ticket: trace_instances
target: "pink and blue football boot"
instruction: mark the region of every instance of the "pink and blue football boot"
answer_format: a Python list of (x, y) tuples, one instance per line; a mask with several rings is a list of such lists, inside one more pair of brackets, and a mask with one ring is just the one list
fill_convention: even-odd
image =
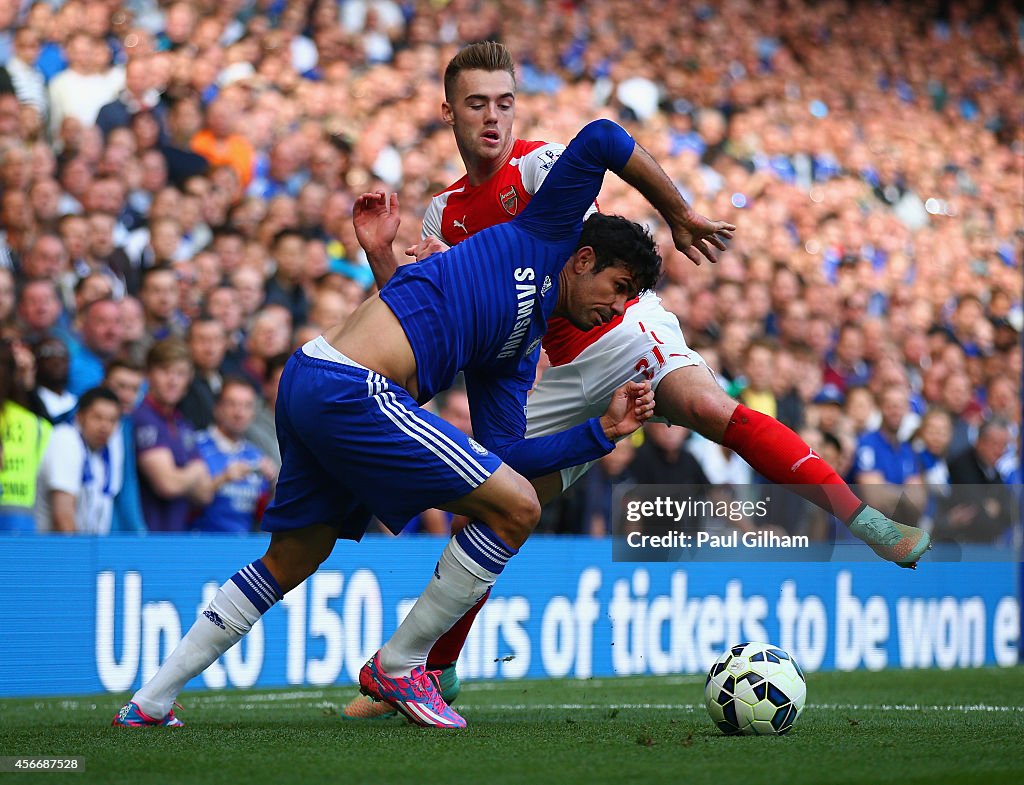
[(160, 720), (146, 715), (134, 702), (130, 702), (122, 707), (111, 723), (115, 727), (183, 727), (184, 723), (179, 719), (175, 717), (173, 709)]
[(449, 729), (466, 728), (467, 722), (445, 702), (438, 689), (438, 678), (435, 672), (429, 672), (422, 666), (415, 668), (408, 677), (392, 677), (384, 673), (379, 665), (379, 650), (361, 669), (359, 678), (360, 692), (378, 701), (384, 701), (400, 712), (411, 722), (419, 726)]

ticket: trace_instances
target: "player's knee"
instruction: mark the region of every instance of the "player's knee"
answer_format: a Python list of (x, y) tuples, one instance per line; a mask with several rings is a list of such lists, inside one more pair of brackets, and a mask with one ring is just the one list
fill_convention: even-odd
[(316, 538), (300, 536), (283, 536), (279, 537), (275, 535), (263, 559), (264, 563), (285, 593), (296, 587), (314, 573), (330, 554), (331, 548), (321, 544)]
[(524, 480), (522, 489), (504, 502), (499, 510), (492, 516), (492, 520), (486, 522), (507, 545), (516, 548), (520, 547), (536, 527), (540, 519), (541, 506), (536, 494), (531, 485)]
[(708, 387), (692, 391), (681, 401), (677, 409), (680, 415), (677, 423), (693, 429), (703, 436), (716, 442), (720, 442), (737, 402), (729, 397), (725, 391), (715, 386), (714, 388)]
[(509, 515), (514, 525), (528, 536), (539, 523), (541, 512), (541, 506), (536, 494), (531, 487), (529, 493), (523, 495)]

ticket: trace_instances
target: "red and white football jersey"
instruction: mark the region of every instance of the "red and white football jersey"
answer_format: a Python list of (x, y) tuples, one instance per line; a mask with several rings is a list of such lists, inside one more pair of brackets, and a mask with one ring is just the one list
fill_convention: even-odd
[[(471, 186), (466, 176), (433, 197), (424, 215), (422, 237), (435, 236), (451, 246), (488, 227), (510, 220), (522, 211), (536, 192), (564, 149), (565, 145), (535, 141), (515, 140), (510, 159), (496, 174), (478, 186)], [(568, 364), (585, 349), (621, 322), (621, 316), (604, 325), (587, 331), (580, 331), (563, 318), (555, 317), (550, 320), (543, 344), (552, 365)]]
[(479, 186), (470, 186), (467, 175), (433, 197), (425, 213), (423, 224), (423, 237), (433, 235), (451, 246), (484, 229), (510, 220), (523, 210), (563, 151), (565, 146), (535, 141), (515, 140), (510, 158), (500, 170)]

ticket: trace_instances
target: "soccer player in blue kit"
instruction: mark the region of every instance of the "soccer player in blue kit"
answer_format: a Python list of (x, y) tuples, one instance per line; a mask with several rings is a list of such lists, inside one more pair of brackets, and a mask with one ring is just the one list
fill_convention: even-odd
[[(600, 458), (651, 415), (654, 405), (649, 383), (628, 382), (617, 390), (605, 413), (558, 434), (526, 439), (525, 402), (534, 380), (540, 342), (550, 316), (563, 316), (582, 330), (598, 326), (623, 313), (627, 301), (656, 284), (661, 263), (650, 235), (640, 226), (616, 215), (582, 218), (598, 194), (605, 170), (613, 171), (639, 190), (670, 224), (677, 246), (694, 247), (713, 261), (735, 227), (696, 216), (658, 165), (621, 127), (609, 121), (595, 121), (574, 138), (526, 210), (513, 221), (488, 229), (442, 254), (398, 270), (387, 285), (343, 323), (302, 347), (290, 360), (280, 383), (276, 415), (283, 462), (275, 500), (264, 517), (263, 528), (274, 533), (267, 553), (232, 576), (154, 676), (113, 719), (117, 726), (180, 725), (171, 708), (181, 688), (239, 640), (269, 608), (313, 573), (330, 554), (338, 538), (360, 540), (373, 513), (396, 533), (421, 510), (435, 506), (469, 517), (472, 522), (449, 541), (424, 592), (390, 641), (361, 669), (360, 686), (371, 697), (389, 702), (415, 724), (443, 728), (465, 728), (465, 720), (445, 703), (424, 663), (432, 644), (486, 593), (534, 528), (541, 512), (537, 494), (528, 479)], [(418, 405), (448, 387), (462, 370), (474, 409), (475, 441)]]

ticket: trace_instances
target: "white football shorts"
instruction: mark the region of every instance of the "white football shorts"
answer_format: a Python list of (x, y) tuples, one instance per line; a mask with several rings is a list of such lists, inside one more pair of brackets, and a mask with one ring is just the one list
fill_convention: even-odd
[[(622, 322), (585, 349), (571, 363), (546, 369), (527, 401), (527, 438), (560, 432), (604, 413), (614, 391), (627, 381), (649, 380), (654, 390), (666, 375), (680, 368), (705, 364), (703, 358), (686, 344), (677, 317), (662, 307), (659, 296), (648, 291), (625, 314)], [(562, 469), (563, 491), (580, 478), (592, 464)]]

